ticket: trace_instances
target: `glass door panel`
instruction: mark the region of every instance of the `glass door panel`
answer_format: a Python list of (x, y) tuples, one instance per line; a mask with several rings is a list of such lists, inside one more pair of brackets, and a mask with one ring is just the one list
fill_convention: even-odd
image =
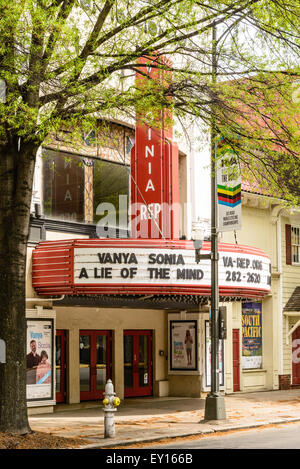
[(56, 376), (56, 402), (65, 402), (66, 388), (65, 390), (66, 382), (66, 336), (66, 330), (56, 330), (56, 372), (55, 370)]
[(91, 353), (90, 344), (91, 340), (89, 335), (80, 335), (80, 343), (79, 345), (80, 349), (79, 354), (80, 352), (80, 391), (82, 392), (86, 391), (90, 391), (91, 379)]
[(97, 390), (102, 390), (104, 392), (107, 379), (107, 336), (97, 335), (96, 338), (96, 354), (97, 358), (96, 365), (96, 386)]
[(133, 386), (133, 336), (129, 335), (125, 335), (124, 338), (124, 384), (125, 388), (132, 388)]
[(62, 392), (61, 391), (61, 348), (62, 348), (61, 344), (62, 340), (60, 335), (56, 335), (56, 393)]
[(148, 336), (144, 336), (140, 335), (139, 338), (139, 362), (138, 366), (139, 372), (139, 386), (141, 387), (148, 386), (149, 382), (149, 372), (148, 367), (149, 369), (148, 356)]
[(124, 331), (124, 377), (125, 397), (144, 396), (152, 394), (152, 367), (151, 358), (152, 354), (151, 349), (151, 342), (152, 336), (151, 331)]
[(80, 338), (80, 400), (90, 400), (103, 398), (103, 394), (107, 380), (111, 377), (111, 335), (110, 331), (97, 331), (92, 330), (88, 331), (80, 331)]

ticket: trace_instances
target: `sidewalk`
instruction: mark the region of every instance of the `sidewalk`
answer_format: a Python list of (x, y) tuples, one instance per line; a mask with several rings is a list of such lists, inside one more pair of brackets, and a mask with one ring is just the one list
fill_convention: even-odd
[(104, 415), (102, 403), (96, 402), (69, 405), (59, 404), (53, 414), (47, 414), (31, 415), (29, 419), (32, 430), (45, 432), (64, 437), (74, 437), (89, 441), (90, 445), (83, 445), (82, 448), (104, 448), (122, 446), (145, 442), (153, 442), (164, 439), (240, 429), (290, 422), (300, 420), (300, 390), (260, 392), (243, 394), (239, 393), (225, 396), (226, 416), (226, 421), (212, 422), (203, 422), (204, 415), (205, 399), (177, 398), (178, 397), (158, 398), (125, 399), (117, 410), (115, 418), (116, 438), (104, 439)]

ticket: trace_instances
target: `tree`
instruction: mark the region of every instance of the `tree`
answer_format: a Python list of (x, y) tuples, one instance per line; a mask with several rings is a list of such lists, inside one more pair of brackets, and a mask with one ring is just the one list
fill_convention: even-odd
[[(209, 123), (211, 104), (217, 110), (219, 129), (229, 141), (235, 142), (239, 132), (249, 146), (249, 128), (245, 125), (240, 133), (236, 121), (232, 119), (234, 96), (227, 95), (232, 87), (228, 82), (245, 77), (260, 81), (262, 76), (268, 77), (271, 72), (282, 70), (289, 76), (298, 77), (298, 71), (292, 60), (299, 51), (298, 29), (300, 6), (296, 0), (227, 0), (223, 1), (171, 0), (15, 0), (11, 2), (0, 0), (1, 21), (0, 68), (0, 83), (5, 87), (0, 104), (0, 182), (1, 194), (0, 217), (0, 337), (5, 340), (7, 349), (7, 364), (0, 364), (0, 431), (24, 433), (29, 432), (26, 403), (25, 362), (26, 327), (25, 314), (25, 284), (26, 250), (28, 236), (33, 175), (37, 149), (51, 132), (66, 128), (75, 134), (92, 129), (98, 117), (132, 116), (136, 112), (143, 114), (166, 106), (180, 119), (190, 116)], [(163, 80), (159, 83), (147, 79), (145, 87), (135, 87), (132, 75), (144, 73), (138, 60), (141, 56), (150, 60), (152, 67), (172, 73), (172, 78)], [(256, 54), (248, 46), (242, 28), (251, 27), (254, 42), (277, 44), (286, 59)], [(210, 74), (211, 48), (210, 33), (212, 27), (219, 27), (219, 78), (224, 84), (212, 85)], [(286, 123), (276, 120), (276, 127), (285, 128)], [(242, 99), (249, 104), (247, 92)], [(229, 120), (223, 119), (229, 109)], [(295, 130), (288, 127), (289, 134)]]

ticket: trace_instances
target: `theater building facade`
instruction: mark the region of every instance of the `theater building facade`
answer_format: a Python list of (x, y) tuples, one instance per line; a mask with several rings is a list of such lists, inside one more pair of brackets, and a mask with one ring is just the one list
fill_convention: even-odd
[[(193, 242), (190, 238), (191, 218), (186, 207), (195, 195), (189, 193), (189, 155), (179, 151), (169, 135), (162, 135), (167, 142), (163, 150), (152, 130), (110, 122), (106, 127), (110, 129), (111, 146), (109, 139), (101, 146), (94, 147), (92, 140), (84, 139), (80, 149), (73, 152), (64, 140), (58, 148), (56, 139), (41, 149), (37, 161), (28, 252), (27, 283), (27, 354), (31, 355), (33, 344), (39, 357), (47, 355), (44, 374), (37, 374), (42, 362), (33, 365), (28, 362), (27, 377), (27, 395), (29, 412), (51, 411), (60, 403), (77, 403), (102, 399), (106, 381), (111, 377), (119, 397), (168, 396), (200, 397), (210, 390), (210, 259), (204, 260), (197, 264)], [(220, 386), (224, 392), (272, 389), (276, 386), (272, 361), (273, 349), (273, 325), (270, 273), (270, 259), (264, 251), (250, 246), (221, 243), (219, 267), (220, 304), (227, 307), (227, 339), (220, 342)], [(203, 253), (210, 253), (209, 239), (203, 244)], [(153, 194), (151, 187), (159, 189), (159, 197)], [(146, 164), (138, 164), (139, 158), (146, 160)], [(187, 212), (183, 218), (179, 210)], [(154, 161), (157, 152), (159, 161)]]
[[(269, 348), (269, 353), (264, 362), (273, 367), (272, 375), (274, 380), (273, 389), (291, 389), (300, 387), (300, 265), (300, 208), (288, 206), (285, 201), (271, 196), (266, 192), (244, 181), (242, 195), (242, 205), (243, 221), (242, 228), (237, 234), (238, 243), (247, 244), (251, 239), (251, 244), (263, 250), (271, 260), (271, 269), (272, 287), (271, 294), (264, 300), (263, 305), (270, 304), (269, 313), (264, 312), (270, 316), (266, 323), (272, 330), (272, 334), (263, 338), (263, 349)], [(265, 371), (261, 370), (252, 371), (252, 375), (261, 375), (262, 382), (268, 380), (267, 366), (264, 366)], [(233, 233), (223, 233), (222, 242), (234, 242)]]
[[(171, 129), (161, 126), (156, 129), (137, 122), (134, 126), (116, 122), (100, 122), (94, 133), (84, 134), (74, 147), (66, 132), (51, 136), (40, 150), (37, 159), (33, 193), (27, 268), (27, 396), (29, 412), (51, 412), (58, 403), (76, 403), (101, 400), (107, 379), (112, 378), (117, 395), (122, 398), (156, 396), (201, 397), (210, 390), (210, 301), (211, 281), (210, 258), (197, 263), (192, 238), (193, 216), (193, 205), (198, 199), (196, 184), (192, 184), (194, 160), (200, 156), (188, 151), (182, 141), (179, 146), (175, 143)], [(252, 246), (221, 242), (219, 246), (219, 282), (220, 304), (226, 307), (226, 338), (220, 342), (220, 387), (226, 393), (240, 391), (276, 389), (276, 326), (275, 302), (271, 288), (271, 260), (264, 250)], [(210, 253), (209, 232), (201, 252)]]

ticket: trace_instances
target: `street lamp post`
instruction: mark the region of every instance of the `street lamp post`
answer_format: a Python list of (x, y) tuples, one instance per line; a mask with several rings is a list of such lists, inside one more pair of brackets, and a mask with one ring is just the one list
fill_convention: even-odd
[[(218, 247), (218, 225), (216, 175), (216, 142), (215, 105), (213, 102), (212, 107), (211, 144), (211, 390), (206, 399), (204, 420), (221, 420), (226, 419), (225, 404), (224, 397), (220, 394), (219, 383), (219, 294), (218, 271), (218, 262), (219, 258)], [(216, 84), (217, 66), (216, 35), (216, 27), (214, 26), (212, 32), (212, 82)]]
[[(211, 259), (211, 352), (211, 389), (206, 398), (204, 420), (226, 420), (225, 402), (224, 397), (220, 394), (219, 379), (219, 339), (219, 296), (218, 273), (218, 262), (219, 258), (218, 247), (218, 223), (217, 200), (216, 167), (216, 133), (214, 103), (212, 105), (211, 132), (211, 253), (202, 255), (200, 253), (201, 247), (197, 249), (197, 244), (194, 240), (194, 245), (196, 252), (196, 261), (198, 262), (202, 259)], [(216, 82), (217, 63), (216, 42), (216, 28), (213, 26), (212, 39), (212, 83)]]
[(211, 193), (212, 197), (211, 218), (211, 390), (206, 399), (204, 420), (222, 420), (226, 419), (225, 404), (224, 397), (220, 394), (219, 379), (220, 372), (219, 367), (219, 343), (220, 339), (219, 334), (219, 295), (218, 272), (218, 262), (219, 258), (218, 247), (217, 212), (215, 165), (215, 144), (213, 138), (212, 147), (214, 150), (212, 161)]

